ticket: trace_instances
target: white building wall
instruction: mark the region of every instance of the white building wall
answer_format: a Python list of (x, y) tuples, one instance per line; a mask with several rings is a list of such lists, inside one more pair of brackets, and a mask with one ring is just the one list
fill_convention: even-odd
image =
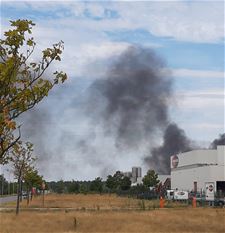
[(218, 146), (217, 148), (218, 164), (221, 165), (225, 165), (225, 146)]
[(179, 159), (179, 162), (178, 167), (201, 163), (213, 164), (217, 163), (217, 151), (215, 150), (196, 150), (192, 151), (184, 153), (177, 155)]
[(205, 182), (214, 182), (216, 188), (216, 181), (225, 181), (225, 146), (218, 146), (217, 150), (200, 150), (192, 151), (185, 153), (177, 155), (179, 160), (177, 168), (171, 168), (171, 189), (186, 190), (190, 191), (194, 189), (194, 182), (197, 182), (197, 190), (201, 192), (201, 189), (205, 189)]
[(216, 187), (216, 181), (225, 181), (224, 170), (224, 166), (220, 166), (212, 165), (214, 166), (199, 167), (188, 169), (178, 170), (171, 172), (171, 187), (172, 189), (185, 190), (189, 191), (194, 190), (194, 182), (197, 182), (197, 190), (200, 191), (205, 188), (205, 183), (208, 182), (214, 182), (214, 183)]

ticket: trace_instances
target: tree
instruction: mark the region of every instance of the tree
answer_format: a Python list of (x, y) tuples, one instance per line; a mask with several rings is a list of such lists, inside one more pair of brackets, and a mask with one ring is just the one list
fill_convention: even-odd
[(33, 37), (28, 37), (32, 32), (32, 28), (35, 24), (31, 21), (27, 20), (18, 20), (14, 21), (10, 21), (12, 29), (9, 30), (4, 33), (4, 39), (0, 39), (0, 164), (8, 163), (8, 155), (13, 146), (19, 141), (21, 136), (20, 127), (16, 123), (16, 118), (39, 103), (48, 93), (53, 86), (59, 83), (63, 83), (66, 79), (67, 75), (61, 71), (57, 71), (53, 73), (53, 78), (51, 79), (44, 77), (45, 72), (52, 62), (56, 60), (59, 61), (61, 60), (60, 56), (64, 48), (63, 41), (54, 44), (52, 48), (48, 48), (42, 51), (42, 56), (39, 62), (33, 62), (31, 58), (35, 48), (36, 44)]
[(121, 184), (121, 180), (122, 180), (124, 176), (122, 172), (118, 171), (116, 171), (116, 172), (113, 176), (113, 177), (115, 180), (116, 185), (118, 188)]
[(125, 177), (125, 175), (121, 180), (120, 189), (123, 190), (129, 190), (131, 186), (131, 181), (129, 177)]
[(33, 168), (33, 164), (35, 160), (35, 157), (32, 155), (33, 151), (33, 146), (32, 144), (28, 142), (24, 144), (20, 141), (18, 141), (13, 147), (11, 160), (13, 167), (15, 177), (17, 180), (17, 197), (16, 214), (20, 213), (19, 212), (19, 199), (22, 193), (22, 186), (21, 188), (22, 181), (26, 173), (32, 170)]
[(79, 187), (79, 192), (86, 195), (87, 194), (89, 190), (88, 189), (87, 183), (83, 183), (85, 182), (81, 183), (81, 185)]
[(147, 187), (156, 187), (157, 185), (160, 181), (158, 179), (158, 174), (154, 172), (156, 171), (152, 170), (148, 170), (147, 174), (146, 174), (142, 180), (144, 185)]
[(116, 184), (115, 180), (112, 175), (108, 175), (107, 178), (106, 183), (106, 187), (110, 189), (111, 190), (117, 189), (116, 188)]
[(68, 182), (67, 187), (68, 185), (68, 193), (78, 193), (79, 191), (79, 183), (76, 181), (72, 180), (72, 182)]
[(115, 191), (120, 189), (125, 190), (129, 189), (131, 184), (131, 182), (129, 178), (128, 177), (124, 177), (123, 173), (119, 171), (115, 171), (117, 172), (112, 176), (110, 174), (107, 178), (106, 183), (106, 187), (110, 189), (111, 191)]
[(1, 175), (0, 176), (0, 194), (2, 195), (7, 194), (8, 184), (8, 183), (3, 174)]
[[(25, 172), (24, 176), (23, 177), (24, 181), (27, 191), (27, 204), (29, 204), (29, 194), (33, 187), (38, 188), (40, 188), (43, 181), (43, 177), (38, 174), (38, 171), (32, 168), (31, 168), (26, 171)], [(33, 194), (31, 191), (31, 199), (32, 201)]]
[(65, 185), (63, 180), (62, 179), (56, 183), (55, 191), (60, 194), (64, 193), (65, 189)]
[(103, 189), (103, 185), (102, 180), (100, 177), (97, 177), (96, 179), (92, 181), (90, 187), (90, 191), (94, 191), (97, 192), (102, 193)]

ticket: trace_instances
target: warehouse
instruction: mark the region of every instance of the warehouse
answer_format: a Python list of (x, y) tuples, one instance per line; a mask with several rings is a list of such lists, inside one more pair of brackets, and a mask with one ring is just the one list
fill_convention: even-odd
[(219, 192), (225, 194), (225, 146), (217, 146), (217, 149), (194, 150), (176, 155), (171, 156), (171, 188), (174, 189), (191, 191), (198, 192), (205, 191), (210, 183), (210, 187), (213, 187), (214, 191)]

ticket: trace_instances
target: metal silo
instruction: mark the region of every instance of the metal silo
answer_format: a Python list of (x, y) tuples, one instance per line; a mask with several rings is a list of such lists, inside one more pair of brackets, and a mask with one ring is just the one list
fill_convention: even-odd
[(142, 174), (141, 167), (137, 167), (137, 177), (142, 177)]

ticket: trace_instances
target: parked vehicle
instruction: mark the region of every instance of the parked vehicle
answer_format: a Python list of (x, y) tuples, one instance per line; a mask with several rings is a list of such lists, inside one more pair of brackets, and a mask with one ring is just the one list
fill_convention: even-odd
[(169, 200), (173, 200), (174, 198), (174, 190), (166, 190), (166, 199)]
[(181, 201), (185, 200), (189, 200), (188, 199), (189, 196), (187, 191), (171, 190), (167, 190), (166, 195), (167, 200), (183, 200)]
[(214, 203), (215, 206), (225, 207), (225, 198), (215, 198)]
[(205, 193), (196, 193), (190, 192), (189, 195), (189, 200), (192, 201), (193, 199), (193, 197), (195, 197), (198, 204), (202, 206), (205, 205), (217, 206), (224, 207), (225, 205), (225, 197), (221, 197), (215, 196), (213, 200), (211, 201), (207, 200), (206, 195)]

